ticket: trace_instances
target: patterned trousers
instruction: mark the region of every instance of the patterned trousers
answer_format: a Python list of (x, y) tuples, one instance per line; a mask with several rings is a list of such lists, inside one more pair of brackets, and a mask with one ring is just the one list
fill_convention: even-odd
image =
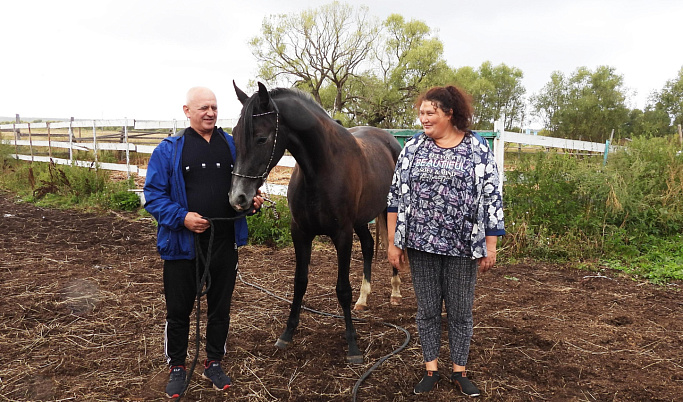
[(472, 311), (477, 273), (477, 261), (468, 257), (459, 257), (447, 256), (424, 252), (408, 248), (408, 258), (410, 262), (411, 275), (417, 303), (416, 321), (425, 363), (438, 358), (441, 341), (442, 314), (442, 307), (445, 302), (447, 317), (450, 354), (452, 362), (461, 366), (466, 366), (473, 329)]

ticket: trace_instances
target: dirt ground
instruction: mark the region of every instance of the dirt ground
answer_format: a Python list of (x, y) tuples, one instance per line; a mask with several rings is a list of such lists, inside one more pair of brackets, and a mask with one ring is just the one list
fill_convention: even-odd
[[(152, 221), (127, 214), (93, 214), (40, 208), (16, 201), (10, 194), (0, 193), (2, 247), (0, 251), (0, 355), (4, 359), (0, 375), (0, 400), (147, 401), (166, 400), (163, 390), (168, 376), (163, 356), (164, 302), (161, 280), (161, 262), (155, 251), (155, 230)], [(625, 277), (614, 271), (589, 272), (567, 265), (520, 263), (502, 264), (479, 278), (474, 311), (475, 327), (468, 369), (470, 377), (483, 391), (482, 399), (494, 401), (680, 401), (683, 394), (683, 301), (680, 283), (658, 286)], [(273, 344), (285, 326), (288, 304), (252, 286), (256, 284), (283, 298), (291, 299), (294, 261), (293, 250), (249, 246), (241, 249), (240, 270), (244, 282), (238, 281), (234, 297), (232, 321), (224, 367), (235, 383), (225, 394), (212, 390), (196, 371), (185, 401), (351, 401), (358, 381), (379, 359), (394, 352), (407, 339), (403, 332), (386, 324), (404, 327), (411, 336), (406, 348), (391, 356), (360, 383), (355, 394), (358, 401), (447, 401), (463, 397), (444, 379), (429, 395), (412, 396), (412, 388), (422, 375), (421, 354), (414, 321), (415, 302), (408, 273), (403, 273), (403, 304), (397, 307), (389, 305), (389, 265), (383, 260), (375, 270), (369, 311), (354, 314), (365, 321), (356, 324), (366, 363), (354, 366), (346, 363), (342, 320), (304, 311), (292, 347), (281, 352)], [(323, 239), (315, 244), (305, 305), (313, 309), (340, 314), (335, 294), (335, 257), (332, 245)], [(361, 273), (360, 250), (355, 247), (351, 281), (357, 296)], [(444, 334), (441, 361), (443, 374), (448, 372), (447, 342)], [(189, 348), (194, 356), (194, 335)]]

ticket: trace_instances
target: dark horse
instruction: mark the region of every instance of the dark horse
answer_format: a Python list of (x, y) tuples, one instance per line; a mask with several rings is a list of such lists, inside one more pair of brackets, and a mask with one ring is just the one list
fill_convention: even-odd
[[(229, 198), (232, 206), (238, 211), (246, 210), (257, 190), (287, 149), (297, 162), (290, 179), (287, 196), (291, 215), (291, 231), (296, 257), (294, 296), (286, 329), (275, 344), (283, 350), (292, 342), (293, 334), (299, 323), (300, 310), (308, 282), (308, 273), (313, 238), (317, 235), (328, 235), (337, 249), (338, 270), (336, 293), (344, 314), (346, 328), (345, 335), (349, 348), (347, 359), (353, 363), (363, 363), (363, 356), (358, 347), (350, 310), (352, 295), (349, 272), (354, 230), (360, 240), (364, 263), (364, 277), (357, 309), (364, 309), (370, 284), (374, 240), (367, 224), (378, 217), (378, 227), (383, 225), (386, 233), (386, 201), (396, 161), (401, 148), (397, 140), (387, 131), (370, 127), (358, 127), (347, 130), (330, 117), (311, 97), (297, 90), (278, 88), (270, 92), (260, 82), (258, 92), (250, 97), (235, 85), (237, 96), (243, 105), (241, 116), (233, 131), (237, 152)], [(397, 303), (400, 298), (399, 286), (400, 280), (395, 269), (392, 279), (392, 300)]]

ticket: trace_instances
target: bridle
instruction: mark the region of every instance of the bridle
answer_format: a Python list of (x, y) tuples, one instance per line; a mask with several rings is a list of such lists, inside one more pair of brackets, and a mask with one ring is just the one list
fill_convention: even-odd
[(257, 176), (238, 173), (233, 171), (232, 175), (239, 177), (251, 179), (260, 179), (265, 181), (272, 167), (273, 162), (276, 149), (277, 142), (279, 129), (279, 111), (275, 102), (271, 100), (274, 110), (267, 112), (255, 114), (252, 114), (252, 118), (272, 114), (276, 114), (276, 123), (274, 139), (273, 146), (269, 161), (265, 170), (263, 174)]

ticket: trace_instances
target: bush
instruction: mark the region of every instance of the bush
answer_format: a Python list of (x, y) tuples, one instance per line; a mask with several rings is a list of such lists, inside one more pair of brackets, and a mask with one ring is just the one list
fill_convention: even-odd
[(603, 165), (602, 158), (580, 159), (574, 156), (554, 153), (541, 153), (518, 159), (513, 169), (506, 173), (504, 192), (507, 237), (503, 241), (512, 255), (554, 260), (600, 259), (606, 261), (619, 261), (622, 267), (630, 261), (651, 261), (654, 276), (642, 275), (652, 279), (675, 278), (679, 275), (660, 250), (666, 249), (671, 259), (678, 261), (683, 255), (683, 242), (679, 234), (683, 226), (683, 157), (678, 153), (678, 146), (673, 138), (637, 138), (627, 147), (609, 156), (607, 165)]
[(131, 191), (123, 190), (112, 193), (110, 197), (110, 202), (109, 204), (112, 209), (126, 211), (134, 211), (138, 209), (141, 205), (139, 196)]
[(266, 202), (262, 207), (260, 212), (254, 215), (247, 217), (249, 228), (249, 244), (263, 244), (280, 247), (285, 247), (292, 244), (291, 231), (290, 233), (291, 214), (288, 206), (286, 197), (276, 196), (272, 196), (273, 203)]

